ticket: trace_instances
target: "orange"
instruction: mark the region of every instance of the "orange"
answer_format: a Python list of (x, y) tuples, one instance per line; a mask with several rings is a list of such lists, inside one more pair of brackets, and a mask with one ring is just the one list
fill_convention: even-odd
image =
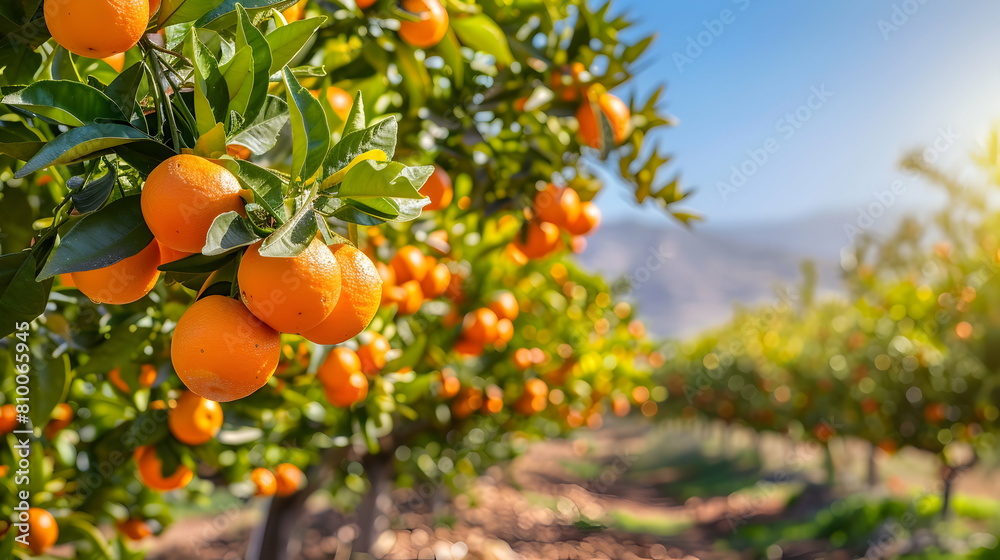
[(424, 254), (416, 246), (408, 245), (400, 248), (390, 262), (395, 274), (395, 280), (398, 285), (410, 280), (422, 281), (429, 270), (427, 261)]
[(559, 188), (549, 183), (544, 190), (536, 194), (534, 201), (535, 212), (542, 221), (549, 222), (565, 229), (568, 224), (575, 222), (579, 216), (581, 203), (577, 192), (571, 188)]
[(76, 287), (75, 283), (72, 278), (72, 273), (64, 273), (59, 275), (59, 280), (62, 286), (67, 287)]
[(243, 201), (240, 195), (241, 187), (235, 176), (226, 169), (205, 158), (188, 154), (181, 154), (169, 158), (156, 167), (148, 177), (141, 193), (141, 205), (143, 216), (149, 228), (160, 243), (176, 250), (191, 253), (200, 253), (204, 247), (208, 230), (216, 217), (226, 212), (235, 211), (245, 216)]
[[(610, 123), (613, 137), (616, 144), (621, 144), (628, 135), (631, 116), (628, 106), (619, 98), (609, 93), (598, 95), (597, 106)], [(601, 145), (601, 125), (589, 101), (585, 99), (575, 114), (579, 124), (579, 135), (583, 143), (598, 150)]]
[(460, 379), (451, 374), (443, 372), (441, 374), (441, 389), (439, 395), (442, 398), (446, 399), (451, 398), (458, 394), (461, 387)]
[(176, 407), (169, 412), (168, 423), (171, 433), (180, 441), (188, 445), (201, 445), (211, 440), (221, 428), (223, 423), (223, 412), (221, 406), (216, 402), (201, 397), (190, 391), (185, 391), (177, 401)]
[(412, 46), (420, 48), (429, 48), (439, 43), (447, 33), (449, 24), (449, 17), (446, 10), (439, 0), (403, 0), (402, 7), (407, 11), (420, 16), (421, 20), (417, 22), (405, 21), (400, 22), (399, 34), (401, 39)]
[(387, 362), (386, 354), (391, 350), (390, 344), (386, 338), (380, 334), (376, 333), (372, 333), (367, 343), (359, 347), (357, 354), (361, 363), (361, 371), (367, 375), (374, 375), (384, 368)]
[(352, 373), (361, 371), (361, 362), (357, 353), (350, 349), (345, 347), (337, 347), (332, 349), (316, 372), (317, 379), (325, 385), (335, 382), (339, 378), (345, 377)]
[(44, 553), (56, 543), (59, 533), (58, 525), (54, 517), (47, 510), (32, 507), (28, 509), (27, 531), (19, 528), (19, 536), (26, 535), (27, 546), (18, 541), (22, 546), (26, 546), (34, 555), (40, 555)]
[(226, 148), (227, 155), (231, 156), (235, 159), (244, 160), (248, 160), (252, 154), (249, 148), (241, 145), (235, 144), (229, 144)]
[(383, 288), (382, 295), (382, 304), (390, 303), (393, 301), (389, 294), (389, 290), (396, 285), (396, 278), (394, 270), (391, 266), (381, 262), (376, 262), (376, 268), (381, 279)]
[(398, 315), (411, 315), (417, 313), (421, 308), (424, 297), (424, 293), (421, 287), (421, 283), (415, 280), (411, 280), (404, 283), (400, 286), (394, 289), (393, 297), (398, 306), (397, 311)]
[(150, 16), (154, 15), (160, 7), (161, 0), (149, 0), (149, 10)]
[(160, 253), (160, 265), (170, 263), (192, 255), (197, 253), (184, 252), (176, 250), (164, 244), (157, 242)]
[(573, 235), (586, 235), (593, 232), (599, 227), (601, 220), (601, 212), (598, 206), (592, 202), (588, 201), (580, 204), (579, 212), (577, 218), (568, 222), (563, 226), (567, 231)]
[(118, 531), (131, 540), (139, 541), (153, 534), (147, 523), (141, 519), (131, 518), (117, 523), (116, 524)]
[(14, 404), (5, 404), (0, 409), (0, 436), (6, 435), (17, 429), (18, 423), (16, 408)]
[(500, 344), (506, 344), (512, 339), (514, 332), (514, 328), (510, 319), (504, 318), (497, 321), (497, 337), (496, 342)]
[(259, 254), (260, 242), (247, 249), (239, 266), (238, 277), (242, 300), (253, 314), (279, 332), (301, 333), (319, 325), (336, 308), (341, 292), (341, 269), (332, 251), (319, 238), (314, 238), (308, 247), (297, 256), (285, 258), (264, 257)]
[(526, 240), (523, 243), (520, 232), (515, 239), (513, 246), (528, 258), (532, 259), (543, 258), (553, 252), (558, 246), (560, 240), (558, 227), (554, 224), (547, 222), (531, 222), (528, 227), (528, 232)]
[(548, 395), (548, 387), (545, 382), (539, 379), (530, 379), (525, 382), (524, 391), (521, 397), (516, 404), (515, 407), (519, 413), (526, 415), (531, 415), (544, 411), (547, 405)]
[(464, 338), (462, 338), (454, 344), (453, 349), (460, 357), (477, 357), (482, 355), (483, 351), (483, 345), (474, 341)]
[(508, 291), (504, 291), (495, 295), (489, 307), (496, 315), (500, 319), (506, 319), (513, 321), (519, 316), (519, 305), (514, 295)]
[[(152, 387), (158, 375), (156, 368), (150, 364), (142, 364), (138, 380), (140, 386), (146, 388)], [(118, 366), (109, 372), (109, 380), (118, 388), (123, 392), (127, 393), (131, 393), (131, 389), (125, 381), (120, 377), (120, 368)]]
[(60, 45), (77, 55), (90, 58), (105, 58), (128, 50), (137, 43), (142, 36), (150, 17), (150, 4), (148, 0), (62, 0), (44, 3), (44, 16), (47, 27), (54, 40)]
[(496, 314), (488, 308), (481, 308), (467, 314), (463, 320), (462, 331), (462, 336), (471, 343), (482, 345), (494, 342), (497, 338), (497, 327), (498, 319)]
[(263, 468), (255, 468), (251, 473), (251, 479), (256, 487), (256, 496), (270, 496), (275, 494), (277, 489), (277, 481), (275, 476), (270, 470)]
[(587, 240), (582, 236), (573, 236), (571, 239), (570, 247), (572, 251), (576, 254), (582, 254), (586, 250), (587, 244)]
[(356, 0), (356, 4), (359, 9), (366, 9), (370, 7), (375, 4), (376, 0)]
[(305, 480), (305, 476), (299, 468), (289, 463), (282, 463), (277, 466), (274, 472), (276, 480), (276, 494), (281, 497), (286, 497), (296, 492), (303, 484)]
[(426, 205), (423, 209), (429, 211), (440, 210), (449, 206), (453, 198), (453, 188), (451, 179), (445, 170), (439, 166), (435, 166), (435, 170), (420, 189), (419, 193), (430, 199), (430, 203)]
[(349, 93), (342, 89), (334, 86), (327, 87), (326, 96), (327, 100), (335, 115), (342, 121), (346, 121), (350, 115), (351, 110), (353, 106), (353, 98)]
[(450, 270), (445, 263), (438, 263), (433, 266), (420, 284), (424, 298), (433, 299), (441, 296), (447, 291), (451, 281), (452, 275)]
[(527, 348), (519, 348), (514, 352), (513, 359), (516, 367), (523, 371), (528, 369), (533, 363), (531, 350)]
[(316, 326), (302, 333), (305, 338), (315, 343), (329, 345), (341, 343), (359, 334), (368, 326), (378, 310), (382, 298), (383, 282), (378, 270), (370, 258), (351, 244), (336, 244), (329, 247), (339, 267), (341, 275), (341, 291), (337, 303), (327, 317)]
[(159, 275), (157, 268), (161, 262), (158, 243), (152, 242), (137, 254), (105, 267), (87, 271), (73, 272), (72, 279), (78, 289), (94, 302), (119, 305), (135, 302), (150, 292), (155, 285)]
[(101, 59), (110, 65), (115, 70), (120, 73), (124, 68), (124, 61), (125, 57), (124, 53), (119, 53)]
[(300, 20), (303, 18), (307, 0), (301, 0), (289, 8), (282, 11), (282, 15), (288, 23)]
[(491, 385), (487, 387), (485, 392), (486, 398), (483, 402), (481, 409), (482, 414), (488, 414), (486, 415), (499, 413), (503, 408), (503, 392), (497, 385)]
[(481, 409), (483, 402), (482, 391), (475, 388), (469, 388), (462, 392), (452, 404), (452, 413), (456, 418), (461, 419), (467, 418), (475, 411)]
[(343, 376), (336, 376), (328, 375), (329, 382), (324, 383), (324, 387), (326, 398), (332, 405), (347, 408), (366, 399), (368, 391), (368, 381), (365, 375), (358, 371), (356, 371)]
[(631, 406), (627, 397), (623, 394), (617, 394), (612, 400), (612, 410), (615, 415), (619, 417), (626, 417), (630, 411)]
[(50, 439), (54, 438), (56, 434), (68, 426), (72, 421), (74, 417), (74, 412), (71, 406), (66, 403), (59, 403), (52, 412), (51, 418), (44, 430), (45, 436)]
[(522, 266), (528, 263), (529, 259), (516, 245), (512, 243), (505, 248), (505, 256), (517, 264)]
[(160, 491), (171, 491), (187, 486), (193, 478), (193, 472), (183, 464), (178, 464), (176, 470), (169, 477), (164, 477), (162, 473), (162, 462), (152, 446), (142, 446), (136, 449), (134, 456), (138, 470), (138, 477), (143, 484), (152, 489)]
[(182, 315), (174, 330), (171, 346), (171, 359), (178, 376), (190, 390), (203, 397), (218, 402), (226, 402), (246, 397), (267, 383), (277, 366), (280, 355), (280, 334), (261, 322), (239, 301), (219, 295), (211, 295), (197, 301)]

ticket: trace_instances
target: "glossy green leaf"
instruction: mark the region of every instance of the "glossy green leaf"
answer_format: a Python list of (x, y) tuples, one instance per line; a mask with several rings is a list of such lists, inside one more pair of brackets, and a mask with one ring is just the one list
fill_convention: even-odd
[(323, 170), (324, 176), (330, 176), (346, 167), (357, 157), (372, 150), (380, 150), (386, 154), (387, 159), (391, 160), (394, 154), (397, 140), (397, 124), (394, 118), (389, 117), (362, 130), (346, 134), (330, 151), (323, 164)]
[(0, 325), (0, 339), (15, 331), (15, 323), (24, 321), (30, 322), (40, 315), (45, 309), (51, 282), (35, 282), (36, 259), (29, 251), (24, 251), (0, 256), (0, 313), (5, 319)]
[(260, 239), (249, 225), (246, 219), (236, 212), (231, 211), (220, 215), (215, 219), (207, 234), (206, 243), (202, 251), (204, 255), (210, 256), (223, 254), (238, 248), (251, 245)]
[(493, 19), (485, 14), (482, 13), (470, 16), (453, 18), (450, 23), (452, 29), (463, 44), (475, 50), (484, 52), (494, 56), (498, 64), (509, 65), (514, 61), (506, 35)]
[(351, 198), (358, 199), (387, 197), (391, 198), (420, 199), (425, 197), (419, 194), (418, 189), (423, 184), (433, 171), (433, 166), (426, 166), (418, 168), (409, 168), (398, 162), (375, 162), (367, 159), (354, 167), (347, 173), (338, 191), (338, 195), (342, 198)]
[(247, 101), (244, 109), (234, 108), (249, 120), (253, 118), (265, 103), (269, 84), (270, 70), (272, 58), (268, 44), (263, 34), (254, 26), (242, 3), (236, 7), (239, 16), (236, 33), (236, 49), (250, 48), (253, 56), (252, 71), (252, 84), (247, 96)]
[(207, 48), (195, 34), (191, 34), (186, 44), (186, 52), (194, 63), (196, 88), (194, 88), (195, 114), (199, 136), (208, 132), (218, 123), (225, 123), (228, 115), (228, 107), (229, 97), (227, 85), (216, 60)]
[(295, 56), (311, 38), (317, 29), (326, 21), (327, 17), (316, 17), (293, 22), (278, 28), (264, 36), (271, 50), (271, 63), (268, 75), (273, 75), (290, 63)]
[(98, 89), (83, 83), (67, 81), (44, 80), (32, 84), (16, 92), (4, 96), (0, 103), (15, 106), (52, 119), (70, 126), (79, 126), (86, 123), (92, 123), (99, 119), (116, 120), (126, 120), (121, 110), (115, 102)]
[(272, 216), (280, 222), (284, 222), (286, 218), (283, 202), (284, 192), (284, 182), (271, 171), (244, 160), (220, 160), (220, 164), (224, 166), (237, 177), (243, 187), (253, 192), (255, 202), (259, 204)]
[(208, 13), (219, 6), (223, 0), (162, 0), (161, 6), (158, 13), (157, 26), (161, 28), (178, 24), (194, 21)]
[(318, 100), (312, 96), (306, 88), (300, 85), (289, 69), (284, 68), (284, 82), (291, 101), (289, 105), (293, 138), (293, 155), (291, 173), (293, 180), (305, 181), (312, 177), (323, 164), (330, 147), (330, 132), (322, 106)]
[(287, 104), (280, 98), (268, 95), (263, 106), (257, 114), (255, 119), (251, 122), (243, 124), (240, 131), (230, 138), (229, 143), (244, 146), (256, 154), (263, 154), (272, 148), (276, 143), (281, 130), (290, 118)]
[(64, 165), (92, 158), (114, 147), (138, 141), (154, 141), (150, 137), (133, 127), (128, 125), (109, 123), (96, 123), (68, 130), (48, 143), (31, 158), (14, 176), (19, 178), (52, 165)]
[(114, 201), (102, 209), (83, 217), (69, 230), (49, 257), (37, 279), (43, 280), (62, 273), (91, 270), (109, 266), (142, 251), (153, 241), (153, 237), (142, 216), (139, 196), (129, 196)]
[(289, 220), (264, 240), (259, 249), (261, 255), (267, 257), (293, 257), (305, 250), (316, 236), (318, 229), (315, 212), (311, 205), (306, 205)]
[(117, 180), (117, 168), (114, 166), (110, 166), (107, 172), (102, 176), (89, 182), (78, 190), (71, 192), (71, 196), (73, 201), (73, 206), (79, 213), (84, 214), (98, 210), (109, 198)]
[(357, 131), (361, 131), (366, 127), (367, 123), (363, 98), (361, 91), (358, 91), (354, 99), (351, 110), (345, 122), (345, 126), (342, 132), (342, 137)]

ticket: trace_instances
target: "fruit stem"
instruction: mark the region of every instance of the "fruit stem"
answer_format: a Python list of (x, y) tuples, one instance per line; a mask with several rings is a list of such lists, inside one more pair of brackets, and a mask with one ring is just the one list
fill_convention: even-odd
[(143, 41), (145, 45), (154, 50), (173, 56), (182, 60), (190, 66), (194, 66), (192, 62), (182, 54), (178, 52), (162, 47), (149, 39), (144, 37)]
[(359, 242), (359, 235), (358, 228), (357, 224), (353, 223), (348, 223), (348, 238), (352, 245), (358, 248)]

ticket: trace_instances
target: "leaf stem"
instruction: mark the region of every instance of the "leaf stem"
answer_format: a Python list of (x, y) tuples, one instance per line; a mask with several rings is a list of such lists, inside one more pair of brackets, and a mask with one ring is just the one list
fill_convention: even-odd
[[(168, 124), (176, 153), (180, 154), (182, 147), (186, 147), (178, 129), (169, 97), (163, 87), (164, 74), (159, 60), (155, 52), (148, 50), (149, 58), (153, 72), (153, 80), (161, 108), (166, 114)], [(152, 44), (148, 40), (147, 44)]]
[(359, 237), (358, 224), (349, 221), (348, 226), (348, 238), (352, 245), (358, 248), (359, 242)]
[(158, 45), (154, 42), (143, 36), (143, 41), (145, 45), (154, 50), (173, 56), (182, 60), (190, 66), (193, 66), (193, 63), (181, 53), (162, 47)]

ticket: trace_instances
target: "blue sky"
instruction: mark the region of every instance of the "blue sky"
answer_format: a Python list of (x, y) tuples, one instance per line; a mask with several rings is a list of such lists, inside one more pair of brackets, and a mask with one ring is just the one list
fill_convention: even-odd
[[(679, 126), (657, 134), (661, 149), (676, 156), (664, 179), (679, 171), (683, 184), (698, 191), (686, 206), (702, 213), (712, 225), (765, 222), (800, 218), (831, 211), (853, 211), (874, 201), (874, 191), (888, 191), (895, 180), (903, 180), (908, 187), (891, 206), (890, 213), (930, 204), (933, 198), (898, 167), (898, 160), (910, 149), (938, 144), (938, 164), (960, 166), (1000, 115), (1000, 3), (956, 3), (943, 0), (872, 1), (710, 0), (612, 0), (612, 13), (627, 11), (639, 32), (659, 34), (646, 58), (647, 70), (617, 93), (644, 95), (665, 81), (668, 86), (665, 109), (679, 120)], [(606, 190), (598, 200), (608, 221), (670, 221), (655, 207), (637, 208), (623, 187)], [(733, 166), (750, 171), (743, 182), (733, 175)], [(701, 39), (700, 51), (689, 43)], [(727, 9), (727, 23), (720, 20)]]

